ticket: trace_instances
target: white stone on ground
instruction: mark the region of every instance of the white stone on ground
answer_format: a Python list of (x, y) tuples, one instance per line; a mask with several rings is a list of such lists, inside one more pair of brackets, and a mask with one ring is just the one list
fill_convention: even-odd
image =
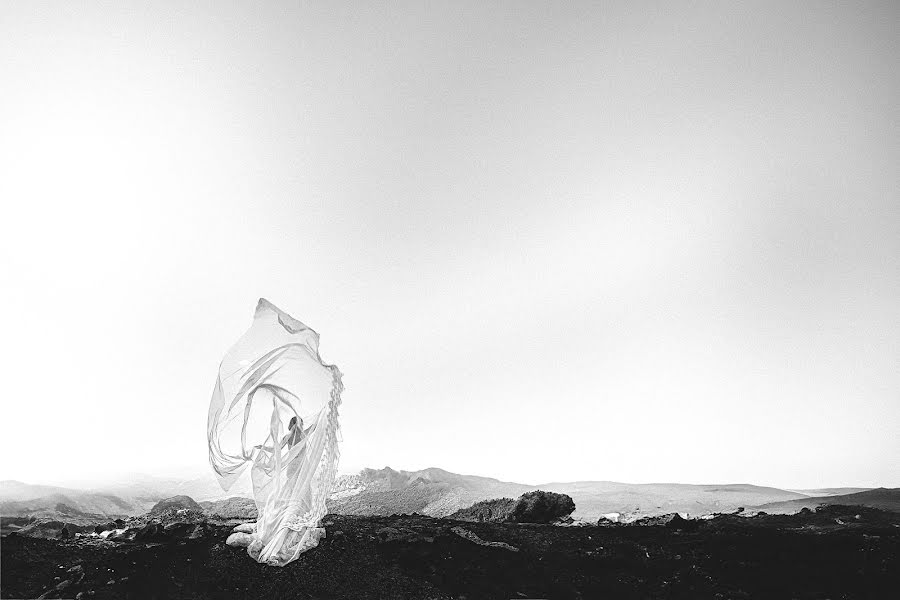
[(253, 539), (253, 536), (251, 534), (242, 532), (237, 532), (232, 534), (226, 539), (226, 544), (230, 546), (241, 547), (245, 547), (249, 546)]

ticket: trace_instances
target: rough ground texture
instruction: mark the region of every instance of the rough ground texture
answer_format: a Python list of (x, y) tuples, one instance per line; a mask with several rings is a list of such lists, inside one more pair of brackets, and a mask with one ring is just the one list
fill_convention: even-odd
[(282, 598), (719, 598), (891, 598), (900, 588), (900, 516), (871, 509), (831, 507), (792, 516), (720, 517), (706, 521), (672, 520), (663, 525), (566, 527), (547, 525), (472, 523), (410, 515), (386, 517), (327, 516), (327, 539), (283, 569), (254, 563), (243, 550), (223, 544), (232, 526), (205, 524), (200, 535), (197, 526), (147, 528), (140, 541), (54, 540), (12, 535), (2, 540), (1, 598), (95, 598), (255, 598), (276, 600)]

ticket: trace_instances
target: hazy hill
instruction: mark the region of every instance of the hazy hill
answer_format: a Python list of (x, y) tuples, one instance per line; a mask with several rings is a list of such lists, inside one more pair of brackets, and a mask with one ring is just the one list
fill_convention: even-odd
[(39, 485), (30, 484), (15, 480), (4, 480), (0, 482), (0, 501), (17, 501), (28, 500), (50, 495), (71, 492), (71, 489), (57, 486)]
[(188, 496), (198, 501), (225, 499), (230, 496), (252, 495), (249, 478), (241, 478), (227, 494), (221, 488), (211, 472), (202, 476), (185, 479), (181, 479), (173, 477), (158, 477), (141, 474), (134, 474), (122, 481), (105, 483), (97, 483), (86, 487), (111, 493), (125, 497), (135, 497), (151, 499), (155, 502), (162, 499), (175, 496)]
[(801, 489), (796, 490), (792, 489), (788, 491), (794, 491), (811, 497), (815, 497), (850, 494), (869, 490), (874, 488), (858, 487), (837, 487), (833, 488)]
[(80, 517), (107, 517), (111, 518), (141, 514), (147, 510), (146, 506), (132, 504), (114, 495), (98, 493), (79, 492), (75, 490), (71, 490), (64, 494), (55, 493), (37, 498), (26, 500), (6, 501), (0, 502), (0, 513), (4, 516), (31, 516), (49, 518), (58, 518), (63, 516), (71, 518)]
[(55, 486), (35, 485), (13, 480), (7, 480), (0, 483), (0, 514), (7, 516), (35, 516), (52, 518), (82, 514), (117, 517), (141, 514), (150, 509), (159, 498), (152, 494), (146, 496), (130, 494), (120, 495), (109, 490), (82, 490)]
[(795, 513), (805, 508), (813, 510), (818, 506), (829, 505), (863, 506), (885, 510), (900, 512), (900, 488), (877, 488), (849, 494), (803, 498), (766, 504), (757, 507), (764, 512), (790, 514)]
[(158, 501), (177, 496), (187, 496), (193, 499), (214, 501), (249, 493), (246, 483), (234, 487), (227, 496), (212, 475), (190, 479), (180, 479), (134, 474), (126, 477), (125, 481), (109, 482), (83, 482), (84, 488), (37, 485), (14, 480), (0, 481), (0, 513), (4, 516), (31, 516), (54, 519), (71, 518), (80, 514), (115, 517), (139, 515), (149, 511)]
[(329, 510), (337, 514), (360, 515), (382, 515), (418, 513), (438, 517), (445, 516), (481, 500), (509, 496), (516, 497), (534, 488), (521, 484), (500, 481), (492, 478), (456, 474), (437, 468), (430, 468), (417, 471), (397, 471), (387, 467), (379, 470), (363, 469), (359, 474), (339, 477), (329, 504)]
[(171, 489), (181, 489), (179, 485), (157, 485), (155, 478), (133, 482), (127, 482), (112, 484), (94, 489), (80, 489), (56, 486), (36, 485), (13, 480), (0, 481), (0, 514), (7, 516), (30, 515), (51, 518), (68, 515), (76, 515), (80, 513), (113, 517), (138, 515), (148, 511), (157, 501), (177, 494), (170, 493)]

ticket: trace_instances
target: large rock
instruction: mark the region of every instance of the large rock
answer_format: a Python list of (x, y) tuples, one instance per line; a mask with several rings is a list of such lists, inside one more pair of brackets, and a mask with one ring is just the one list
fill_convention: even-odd
[(509, 520), (517, 501), (509, 498), (500, 498), (498, 499), (486, 500), (478, 502), (471, 506), (457, 511), (449, 516), (450, 519), (466, 521), (485, 522), (504, 522)]
[(470, 521), (489, 522), (550, 523), (572, 522), (569, 516), (575, 509), (575, 504), (571, 497), (565, 494), (537, 490), (524, 493), (516, 500), (505, 498), (483, 501), (449, 515), (451, 519)]
[(157, 515), (173, 509), (177, 510), (182, 509), (186, 509), (202, 511), (202, 507), (190, 497), (185, 495), (178, 495), (160, 501), (151, 508), (149, 515)]
[(504, 549), (514, 552), (519, 552), (519, 548), (510, 545), (504, 542), (488, 541), (481, 538), (476, 534), (462, 527), (457, 526), (451, 528), (451, 532), (469, 541), (479, 545)]
[(253, 538), (252, 534), (241, 532), (233, 532), (226, 540), (226, 544), (230, 546), (239, 547), (248, 547), (253, 542)]
[(536, 490), (522, 495), (517, 501), (510, 516), (510, 520), (521, 523), (551, 523), (569, 516), (576, 509), (575, 504), (571, 497), (565, 494)]

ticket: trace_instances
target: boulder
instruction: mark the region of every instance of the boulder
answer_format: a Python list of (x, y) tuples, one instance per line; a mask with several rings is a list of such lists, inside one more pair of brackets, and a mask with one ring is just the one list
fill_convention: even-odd
[(519, 548), (510, 545), (504, 542), (487, 541), (481, 538), (477, 534), (459, 526), (451, 527), (450, 531), (462, 538), (469, 541), (482, 546), (493, 547), (511, 551), (514, 552), (519, 552)]
[(233, 528), (233, 532), (253, 533), (256, 531), (257, 525), (256, 523), (243, 523)]
[(226, 540), (227, 545), (235, 547), (248, 547), (253, 540), (253, 536), (250, 534), (242, 532), (234, 532)]
[(202, 512), (202, 507), (190, 497), (185, 495), (177, 495), (157, 502), (151, 509), (149, 515), (157, 515), (173, 509), (190, 509)]
[(576, 509), (575, 504), (571, 497), (565, 494), (538, 490), (527, 492), (518, 499), (508, 519), (519, 523), (549, 523), (556, 522), (570, 515)]

